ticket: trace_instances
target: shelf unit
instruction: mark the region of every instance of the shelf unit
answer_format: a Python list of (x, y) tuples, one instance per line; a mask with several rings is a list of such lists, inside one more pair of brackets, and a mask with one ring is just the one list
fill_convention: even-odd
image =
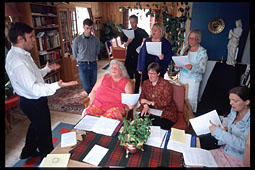
[[(23, 2), (21, 11), (24, 16), (22, 18), (22, 22), (26, 23), (34, 28), (34, 37), (36, 38), (36, 42), (33, 49), (32, 48), (31, 54), (35, 62), (39, 68), (43, 68), (48, 60), (50, 64), (56, 63), (61, 64), (63, 54), (61, 48), (60, 41), (59, 26), (58, 22), (56, 5), (52, 2)], [(44, 79), (46, 83), (52, 83), (60, 80), (61, 74), (61, 69), (54, 71), (52, 71), (45, 76)]]
[(63, 54), (66, 53), (72, 54), (72, 45), (74, 38), (78, 35), (77, 20), (76, 10), (75, 6), (74, 6), (70, 4), (66, 5), (62, 4), (57, 6), (58, 22), (60, 25), (60, 37), (62, 41), (61, 42), (61, 46)]

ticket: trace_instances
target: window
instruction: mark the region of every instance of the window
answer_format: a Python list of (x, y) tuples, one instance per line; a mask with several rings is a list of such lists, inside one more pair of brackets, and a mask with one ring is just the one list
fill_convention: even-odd
[(84, 31), (83, 26), (83, 22), (86, 18), (90, 18), (88, 11), (88, 9), (86, 8), (80, 7), (76, 7), (77, 19), (78, 31), (78, 35), (81, 35)]
[[(146, 9), (144, 10), (146, 11), (139, 9), (136, 10), (132, 9), (133, 10), (129, 9), (129, 16), (134, 15), (136, 15), (138, 18), (138, 24), (137, 26), (144, 29), (150, 36), (151, 29), (150, 26), (151, 25), (150, 22), (150, 17), (151, 19), (150, 14), (147, 18), (146, 16), (146, 13), (150, 10)], [(131, 27), (130, 22), (129, 22), (128, 26), (129, 28)]]

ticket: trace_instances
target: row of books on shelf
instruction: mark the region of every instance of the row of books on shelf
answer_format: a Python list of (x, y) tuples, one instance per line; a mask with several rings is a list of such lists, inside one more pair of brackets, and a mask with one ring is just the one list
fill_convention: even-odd
[(59, 32), (55, 31), (57, 30), (51, 30), (53, 31), (42, 32), (38, 32), (36, 36), (37, 42), (39, 45), (39, 51), (47, 50), (47, 49), (59, 47), (60, 45), (60, 41)]
[(45, 79), (45, 83), (49, 83), (50, 84), (55, 82), (58, 81), (58, 77), (57, 74), (55, 74)]
[(39, 54), (40, 64), (41, 66), (46, 64), (48, 60), (50, 64), (51, 63), (54, 62), (62, 58), (61, 51), (60, 49), (57, 49), (55, 50), (47, 52), (49, 51), (40, 51)]
[[(40, 27), (44, 26), (48, 27), (47, 26), (51, 27), (53, 25), (57, 25), (55, 24), (56, 20), (56, 19), (43, 16), (38, 16), (36, 17), (32, 17), (32, 19), (34, 27)], [(54, 14), (49, 14), (51, 15), (47, 15), (53, 17), (56, 15)], [(39, 15), (39, 13), (35, 13), (38, 15)]]

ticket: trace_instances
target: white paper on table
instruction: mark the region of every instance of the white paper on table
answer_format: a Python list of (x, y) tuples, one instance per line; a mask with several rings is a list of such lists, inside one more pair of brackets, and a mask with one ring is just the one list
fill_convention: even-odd
[(150, 108), (150, 114), (157, 116), (161, 117), (159, 116), (161, 116), (163, 111), (161, 110)]
[(108, 151), (109, 149), (98, 145), (94, 145), (94, 146), (82, 161), (85, 162), (89, 163), (90, 164), (98, 166), (98, 165)]
[(186, 64), (190, 64), (189, 60), (188, 55), (184, 56), (172, 56), (172, 58), (175, 64), (181, 67), (185, 67)]
[(185, 148), (183, 154), (185, 165), (192, 166), (199, 166), (214, 167), (218, 167), (218, 166), (210, 151), (198, 148)]
[(109, 118), (102, 116), (101, 116), (96, 123), (92, 128), (91, 131), (96, 132), (94, 133), (102, 134), (107, 136), (111, 136), (116, 128), (120, 122), (119, 120)]
[(161, 42), (146, 42), (146, 47), (148, 54), (154, 55), (158, 56), (158, 55), (162, 54), (161, 48), (162, 46), (161, 47)]
[(76, 136), (76, 132), (66, 132), (68, 133), (63, 133), (61, 136), (61, 147), (65, 147), (75, 145), (77, 144)]
[(83, 117), (81, 121), (80, 119), (80, 122), (73, 128), (79, 130), (91, 131), (92, 127), (95, 125), (99, 118), (99, 117), (88, 115), (87, 115)]
[(138, 101), (140, 96), (139, 92), (138, 94), (133, 94), (121, 93), (121, 100), (122, 104), (133, 105), (135, 105)]
[(160, 134), (159, 136), (155, 134), (151, 134), (148, 138), (147, 142), (145, 144), (147, 145), (156, 147), (160, 148), (164, 148), (165, 140), (166, 140), (166, 136), (168, 132), (167, 130), (160, 129), (160, 126), (151, 126), (151, 127), (154, 132), (154, 133), (158, 133)]
[(216, 110), (214, 110), (212, 111), (197, 117), (190, 119), (190, 122), (193, 128), (197, 135), (198, 136), (203, 134), (207, 134), (210, 133), (209, 126), (211, 126), (212, 125), (208, 122), (211, 120), (211, 122), (217, 126), (220, 125), (223, 129), (223, 127), (220, 120)]
[(39, 167), (67, 167), (69, 159), (71, 154), (69, 153), (65, 154), (47, 154), (46, 158), (45, 156), (44, 158), (40, 164)]
[(133, 30), (122, 29), (123, 32), (127, 37), (128, 38), (132, 39), (135, 38), (134, 30), (132, 29)]
[(185, 134), (185, 143), (175, 141), (171, 140), (171, 137), (169, 140), (167, 145), (167, 149), (173, 150), (179, 152), (183, 153), (183, 149), (188, 148), (191, 146), (191, 139), (192, 135), (190, 134)]

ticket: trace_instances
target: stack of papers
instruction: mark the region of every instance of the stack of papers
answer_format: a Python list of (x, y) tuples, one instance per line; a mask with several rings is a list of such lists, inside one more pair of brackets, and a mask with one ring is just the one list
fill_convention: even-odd
[(67, 167), (69, 159), (71, 154), (69, 153), (65, 154), (48, 154), (42, 161), (40, 165), (40, 167)]
[(96, 133), (101, 134), (108, 136), (111, 136), (117, 127), (121, 122), (118, 120), (113, 119), (109, 118), (103, 116), (99, 117), (88, 115), (87, 115), (82, 118), (82, 120), (73, 128), (76, 129), (81, 130), (92, 131)]
[(165, 140), (166, 140), (167, 130), (164, 130), (159, 127), (161, 126), (150, 126), (151, 130), (151, 133), (149, 137), (148, 138), (147, 142), (144, 144), (160, 148), (164, 148)]
[(194, 130), (197, 135), (197, 136), (210, 133), (209, 127), (212, 125), (208, 122), (211, 120), (211, 122), (217, 126), (219, 125), (222, 129), (223, 127), (219, 117), (216, 110), (214, 110), (212, 111), (197, 117), (190, 119), (190, 122)]

